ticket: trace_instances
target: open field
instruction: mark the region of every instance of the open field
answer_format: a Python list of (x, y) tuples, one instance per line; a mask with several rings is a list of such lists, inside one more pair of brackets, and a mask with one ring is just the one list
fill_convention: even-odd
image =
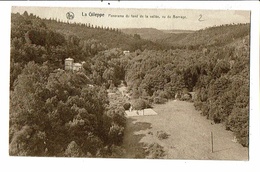
[[(154, 110), (159, 114), (154, 116), (142, 116), (128, 117), (123, 146), (126, 150), (126, 158), (136, 158), (143, 150), (142, 148), (144, 143), (152, 143), (156, 142), (162, 146), (163, 146), (166, 154), (165, 158), (174, 159), (188, 159), (205, 160), (209, 159), (216, 160), (248, 160), (248, 149), (233, 141), (234, 137), (232, 132), (226, 130), (222, 124), (213, 124), (211, 121), (200, 115), (200, 112), (196, 111), (192, 103), (180, 101), (171, 101), (162, 105), (155, 105)], [(167, 139), (159, 140), (156, 135), (157, 132), (162, 130), (170, 135)], [(213, 154), (211, 151), (210, 132), (213, 132), (214, 138), (214, 145)]]

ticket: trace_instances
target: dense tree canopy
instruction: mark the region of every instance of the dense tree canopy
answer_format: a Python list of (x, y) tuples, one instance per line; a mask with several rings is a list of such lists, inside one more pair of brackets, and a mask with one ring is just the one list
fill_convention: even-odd
[[(112, 156), (112, 152), (107, 150), (107, 146), (117, 145), (122, 142), (123, 132), (125, 124), (125, 120), (123, 111), (117, 107), (110, 107), (106, 89), (100, 85), (93, 85), (92, 73), (90, 65), (97, 65), (88, 57), (94, 53), (95, 45), (93, 41), (83, 41), (73, 35), (66, 39), (62, 34), (50, 30), (43, 24), (44, 28), (35, 24), (41, 20), (34, 16), (28, 17), (26, 13), (22, 16), (16, 14), (12, 16), (12, 35), (11, 61), (10, 106), (10, 155), (35, 156), (93, 156), (91, 157), (102, 156), (107, 157)], [(87, 61), (83, 71), (79, 72), (64, 71), (64, 59), (72, 56), (76, 61)], [(106, 82), (113, 79), (109, 77), (115, 74), (107, 72), (108, 76), (104, 77)], [(102, 44), (96, 51), (103, 51)]]

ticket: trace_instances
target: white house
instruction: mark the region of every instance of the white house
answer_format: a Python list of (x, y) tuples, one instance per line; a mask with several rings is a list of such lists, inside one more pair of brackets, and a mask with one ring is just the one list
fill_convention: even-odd
[(74, 59), (70, 58), (66, 58), (68, 59), (65, 59), (65, 70), (73, 70)]
[(78, 71), (82, 70), (82, 64), (80, 63), (74, 63), (73, 66), (73, 71)]
[(83, 66), (83, 64), (86, 62), (78, 63), (74, 63), (74, 59), (70, 58), (66, 58), (68, 59), (65, 59), (65, 70), (80, 71), (82, 70)]

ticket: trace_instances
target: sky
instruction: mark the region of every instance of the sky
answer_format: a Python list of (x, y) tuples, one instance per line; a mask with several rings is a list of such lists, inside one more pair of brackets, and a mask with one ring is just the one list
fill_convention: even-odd
[[(238, 11), (234, 10), (195, 10), (167, 9), (148, 9), (106, 8), (85, 8), (53, 7), (28, 7), (21, 6), (17, 7), (12, 7), (12, 12), (15, 13), (19, 12), (21, 14), (25, 11), (32, 13), (42, 18), (56, 18), (65, 21), (83, 23), (90, 23), (94, 25), (106, 27), (119, 28), (154, 28), (162, 30), (172, 30), (176, 29), (185, 30), (197, 30), (202, 29), (216, 25), (235, 23), (250, 23), (250, 11), (246, 11), (242, 10)], [(68, 12), (72, 12), (74, 14), (74, 18), (69, 20), (65, 17)], [(94, 13), (103, 15), (101, 17), (93, 16)], [(116, 17), (113, 15), (120, 15), (125, 17)], [(136, 17), (138, 18), (130, 16), (132, 15), (138, 16)], [(126, 17), (127, 14), (130, 17)], [(143, 18), (140, 18), (142, 14)]]

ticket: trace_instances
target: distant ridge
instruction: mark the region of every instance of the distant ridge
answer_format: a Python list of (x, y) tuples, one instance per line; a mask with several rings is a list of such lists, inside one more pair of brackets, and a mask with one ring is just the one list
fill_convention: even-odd
[(195, 31), (187, 30), (160, 30), (153, 28), (124, 28), (126, 29), (121, 29), (122, 32), (126, 34), (132, 35), (136, 34), (140, 35), (141, 38), (153, 41), (161, 40), (162, 39), (166, 39), (172, 36), (172, 34), (185, 34), (185, 35), (189, 33), (193, 33)]
[(196, 31), (193, 30), (162, 30), (163, 32), (168, 33), (177, 33), (175, 34), (182, 33), (192, 33)]
[(201, 46), (222, 46), (228, 44), (236, 39), (246, 36), (250, 30), (250, 24), (243, 24), (229, 24), (211, 27), (195, 31), (191, 30), (160, 30), (152, 28), (141, 28), (125, 29), (121, 29), (122, 32), (126, 34), (133, 35), (138, 34), (141, 38), (155, 42), (161, 45), (167, 46), (173, 48), (183, 48), (196, 49)]

